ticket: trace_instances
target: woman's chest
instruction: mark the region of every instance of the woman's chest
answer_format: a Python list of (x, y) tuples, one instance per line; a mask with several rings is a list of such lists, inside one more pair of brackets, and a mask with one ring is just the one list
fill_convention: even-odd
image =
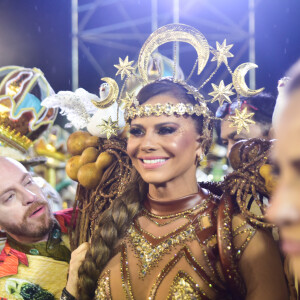
[(96, 299), (171, 299), (217, 299), (225, 292), (223, 276), (220, 270), (217, 247), (216, 228), (213, 211), (200, 214), (179, 215), (172, 218), (156, 219), (152, 216), (145, 214), (139, 217), (129, 229), (125, 238), (118, 249), (118, 253), (111, 259), (100, 277), (96, 294)]

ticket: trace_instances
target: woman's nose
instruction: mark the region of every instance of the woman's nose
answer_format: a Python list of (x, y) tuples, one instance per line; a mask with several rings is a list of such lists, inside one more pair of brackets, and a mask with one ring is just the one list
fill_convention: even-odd
[(154, 134), (150, 132), (148, 133), (146, 133), (141, 142), (141, 150), (144, 151), (149, 152), (154, 151), (156, 150), (158, 146), (157, 145), (157, 140)]

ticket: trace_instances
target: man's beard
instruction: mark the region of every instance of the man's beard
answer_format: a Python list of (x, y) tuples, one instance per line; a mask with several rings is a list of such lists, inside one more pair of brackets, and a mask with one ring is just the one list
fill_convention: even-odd
[[(22, 222), (18, 225), (14, 224), (1, 224), (1, 227), (9, 234), (21, 237), (34, 238), (43, 238), (49, 233), (52, 228), (54, 224), (54, 218), (47, 203), (44, 201), (37, 201), (30, 206), (25, 214), (24, 214)], [(31, 224), (30, 220), (28, 219), (38, 207), (42, 206), (42, 204), (45, 208), (45, 213), (35, 219), (39, 220), (39, 225)]]

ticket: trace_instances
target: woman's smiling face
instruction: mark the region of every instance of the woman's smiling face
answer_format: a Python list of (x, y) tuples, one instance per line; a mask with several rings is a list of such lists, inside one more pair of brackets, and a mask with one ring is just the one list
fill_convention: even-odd
[[(196, 165), (196, 158), (203, 152), (199, 141), (201, 136), (196, 130), (195, 121), (190, 117), (170, 115), (172, 116), (162, 115), (158, 117), (154, 116), (138, 118), (132, 120), (130, 128), (130, 135), (128, 142), (127, 151), (135, 167), (142, 177), (145, 182), (156, 185), (162, 185), (171, 181), (195, 179)], [(181, 102), (173, 96), (168, 94), (160, 94), (149, 99), (144, 103), (153, 105), (158, 103), (163, 104), (169, 103), (174, 105)]]

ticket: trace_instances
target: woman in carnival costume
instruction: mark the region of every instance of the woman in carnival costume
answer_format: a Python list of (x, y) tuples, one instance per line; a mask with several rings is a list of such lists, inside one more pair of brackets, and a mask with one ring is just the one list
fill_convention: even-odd
[[(227, 193), (222, 194), (219, 188), (211, 184), (202, 185), (196, 182), (196, 171), (198, 164), (208, 152), (212, 139), (212, 128), (213, 118), (200, 91), (175, 77), (148, 82), (147, 67), (151, 54), (159, 45), (172, 41), (181, 41), (188, 42), (196, 48), (198, 56), (198, 75), (203, 70), (209, 58), (210, 48), (204, 36), (197, 30), (189, 26), (178, 24), (171, 24), (163, 27), (154, 32), (145, 43), (141, 51), (138, 64), (139, 73), (145, 85), (135, 97), (126, 97), (125, 117), (130, 125), (130, 134), (127, 141), (127, 152), (137, 173), (134, 180), (129, 183), (124, 191), (101, 216), (100, 221), (93, 233), (90, 247), (78, 273), (78, 288), (67, 284), (67, 289), (81, 299), (244, 299), (289, 299), (283, 268), (278, 250), (270, 232), (257, 226), (254, 219), (249, 220)], [(217, 50), (211, 50), (217, 65), (215, 72), (223, 62), (230, 71), (236, 92), (243, 93), (256, 93), (260, 91), (245, 90), (244, 80), (239, 77), (241, 72), (254, 66), (245, 65), (243, 70), (240, 66), (232, 73), (226, 58), (232, 56), (225, 40), (222, 45), (217, 44)], [(226, 87), (222, 80), (219, 86), (213, 85), (212, 102), (217, 101), (221, 104), (232, 96), (231, 84)], [(246, 110), (238, 111), (240, 118), (232, 121), (240, 128), (252, 122)], [(131, 62), (126, 59), (116, 66), (122, 78), (132, 72)], [(64, 299), (72, 299), (71, 295), (65, 290)], [(209, 81), (206, 80), (201, 88)]]

